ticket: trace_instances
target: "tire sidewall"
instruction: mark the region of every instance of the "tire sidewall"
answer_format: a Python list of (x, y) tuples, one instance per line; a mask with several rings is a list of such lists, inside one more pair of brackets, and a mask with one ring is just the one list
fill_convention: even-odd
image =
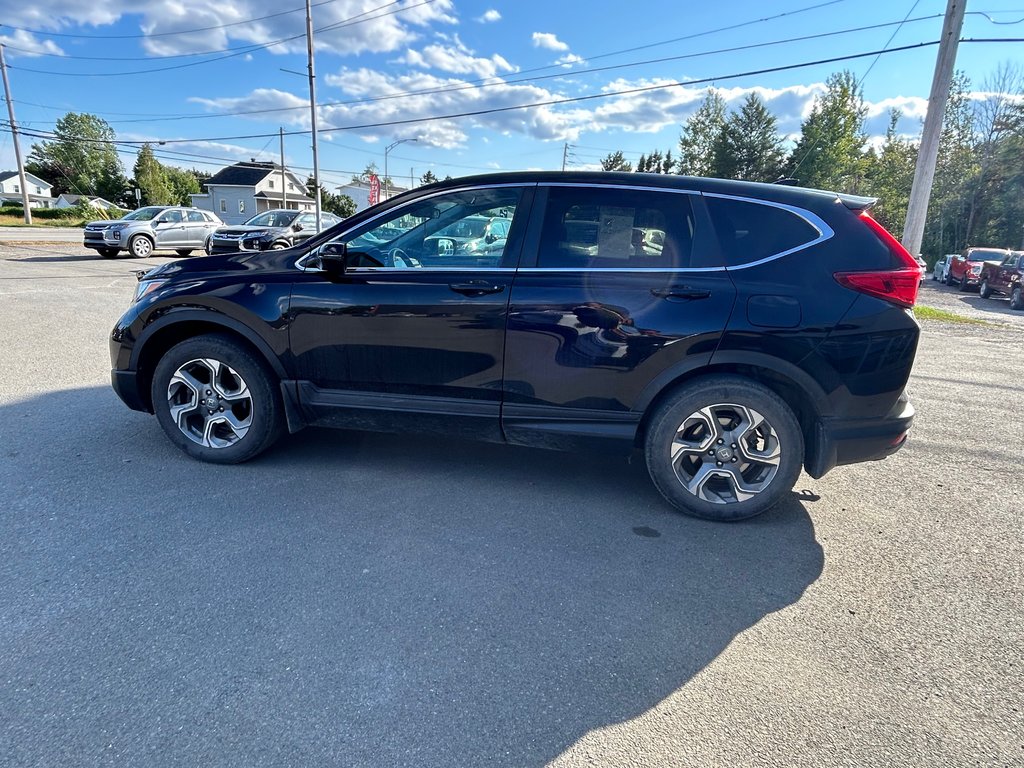
[[(144, 235), (135, 235), (130, 240), (128, 244), (128, 251), (134, 258), (145, 258), (151, 255), (153, 251), (153, 243)], [(142, 255), (136, 253), (136, 242), (146, 241), (150, 245), (146, 253)]]
[[(220, 335), (206, 335), (187, 340), (172, 347), (159, 361), (154, 371), (151, 388), (152, 401), (158, 421), (172, 443), (192, 457), (208, 462), (226, 464), (240, 463), (249, 460), (264, 450), (279, 437), (283, 429), (283, 410), (273, 374), (250, 351), (231, 339)], [(229, 366), (246, 382), (252, 399), (252, 423), (246, 435), (235, 444), (224, 448), (209, 448), (196, 443), (184, 435), (170, 416), (167, 398), (167, 389), (170, 379), (181, 365), (198, 358), (213, 358)]]
[(1010, 302), (1011, 309), (1016, 310), (1024, 309), (1024, 296), (1022, 296), (1022, 290), (1020, 284), (1014, 287), (1011, 293)]
[(983, 280), (979, 288), (979, 293), (981, 297), (986, 299), (990, 297), (992, 292), (989, 287), (987, 280)]
[[(720, 521), (738, 521), (761, 514), (783, 499), (796, 483), (804, 461), (804, 441), (800, 425), (789, 406), (775, 393), (757, 382), (737, 376), (714, 376), (695, 381), (680, 388), (664, 401), (653, 416), (645, 440), (645, 455), (651, 479), (667, 501), (686, 514), (705, 519)], [(716, 504), (699, 499), (684, 488), (675, 475), (670, 461), (670, 447), (680, 424), (699, 408), (718, 403), (744, 405), (760, 412), (777, 432), (782, 451), (779, 467), (769, 487), (751, 500), (727, 504)]]

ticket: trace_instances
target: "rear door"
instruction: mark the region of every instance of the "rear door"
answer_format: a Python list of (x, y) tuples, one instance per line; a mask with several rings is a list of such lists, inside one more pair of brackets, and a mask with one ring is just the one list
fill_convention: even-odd
[[(571, 186), (554, 183), (540, 186), (521, 265), (512, 290), (505, 355), (505, 397), (501, 424), (510, 442), (570, 447), (579, 437), (633, 438), (645, 399), (664, 377), (707, 364), (719, 343), (733, 307), (735, 289), (720, 260), (699, 195), (679, 190), (596, 184)], [(665, 232), (661, 251), (643, 248), (640, 234), (646, 228)]]

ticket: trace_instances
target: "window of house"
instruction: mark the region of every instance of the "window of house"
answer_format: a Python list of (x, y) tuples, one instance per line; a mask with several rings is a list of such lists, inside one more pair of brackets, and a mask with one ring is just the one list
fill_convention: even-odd
[(245, 212), (245, 201), (243, 200), (239, 200), (238, 203), (238, 212), (241, 214)]
[(694, 220), (689, 195), (675, 193), (604, 188), (568, 188), (554, 187), (549, 190), (538, 260), (538, 267), (594, 269), (623, 268), (663, 268), (690, 266), (694, 227)]
[(226, 213), (227, 208), (226, 204), (226, 200), (222, 198), (220, 201), (220, 210), (222, 213)]
[(272, 180), (268, 180), (269, 189), (273, 189), (275, 188), (275, 184), (274, 180), (270, 179)]

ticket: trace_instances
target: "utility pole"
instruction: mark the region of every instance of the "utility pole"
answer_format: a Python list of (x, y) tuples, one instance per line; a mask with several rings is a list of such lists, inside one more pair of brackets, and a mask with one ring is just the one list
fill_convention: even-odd
[(946, 11), (922, 135), (905, 225), (902, 244), (913, 255), (918, 255), (921, 249), (927, 212), (935, 171), (943, 119), (965, 13), (966, 0), (948, 0)]
[(321, 214), (321, 191), (318, 158), (318, 143), (316, 105), (313, 30), (311, 11), (311, 0), (306, 0), (305, 4), (306, 14), (306, 27), (308, 62), (308, 69), (312, 139), (313, 176), (315, 191), (314, 195), (315, 199), (316, 232), (320, 232)]
[(287, 209), (287, 183), (285, 167), (284, 136), (283, 127), (279, 128), (280, 134), (280, 147), (281, 169), (282, 197), (282, 208)]
[(568, 151), (569, 146), (567, 142), (564, 144), (563, 151), (562, 165), (561, 169), (564, 173), (566, 167)]
[(28, 190), (20, 148), (19, 140), (4, 54), (4, 45), (0, 43), (0, 66), (9, 116), (20, 186), (22, 195), (24, 219), (26, 224), (32, 225), (32, 218)]

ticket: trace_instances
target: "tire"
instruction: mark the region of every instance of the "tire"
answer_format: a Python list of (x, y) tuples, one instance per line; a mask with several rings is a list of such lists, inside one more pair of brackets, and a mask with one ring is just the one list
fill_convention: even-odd
[(157, 363), (151, 387), (152, 402), (158, 421), (172, 443), (194, 458), (212, 463), (233, 464), (250, 460), (271, 446), (284, 432), (283, 409), (276, 377), (256, 354), (229, 337), (217, 334), (194, 337), (172, 347)]
[(283, 250), (288, 248), (291, 246), (285, 242), (275, 242), (270, 246), (270, 250)]
[[(761, 514), (776, 504), (792, 490), (804, 461), (804, 441), (800, 426), (791, 408), (775, 393), (757, 382), (737, 376), (712, 376), (695, 381), (678, 390), (657, 407), (651, 418), (644, 445), (648, 471), (655, 486), (667, 501), (685, 514), (714, 521), (737, 521)], [(673, 446), (688, 442), (690, 450), (676, 454), (677, 461), (673, 459)], [(758, 461), (754, 453), (763, 453), (766, 461)], [(744, 440), (755, 442), (744, 449)], [(753, 492), (744, 499), (744, 491)], [(696, 490), (687, 489), (686, 481)], [(718, 426), (712, 426), (711, 415)]]
[(204, 243), (204, 247), (203, 248), (205, 255), (209, 256), (212, 255), (212, 237), (208, 237)]
[(947, 270), (944, 275), (944, 279), (943, 281), (946, 286), (952, 287), (954, 285), (951, 273)]
[(992, 294), (993, 290), (989, 287), (987, 279), (984, 279), (981, 284), (979, 290), (980, 297), (984, 299), (988, 299)]
[(1024, 310), (1024, 295), (1022, 295), (1022, 288), (1020, 284), (1017, 284), (1012, 290), (1010, 297), (1010, 308), (1013, 310)]
[(153, 248), (153, 243), (146, 235), (133, 235), (128, 242), (128, 251), (134, 258), (146, 258), (152, 254)]
[(969, 289), (967, 273), (965, 272), (964, 276), (960, 279), (958, 287), (958, 292), (967, 292)]
[(193, 249), (176, 249), (176, 254), (182, 257), (188, 257), (193, 251)]
[(98, 250), (99, 255), (104, 258), (116, 258), (119, 252), (119, 249), (107, 248), (102, 248)]

